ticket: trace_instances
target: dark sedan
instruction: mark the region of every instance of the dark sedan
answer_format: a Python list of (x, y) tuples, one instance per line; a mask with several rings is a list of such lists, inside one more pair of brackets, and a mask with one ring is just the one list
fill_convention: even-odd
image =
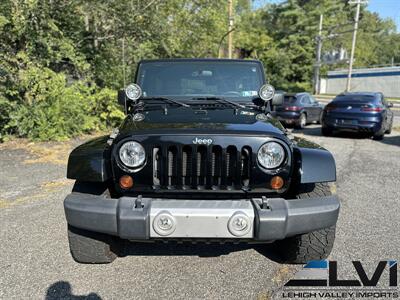
[(373, 138), (378, 140), (383, 138), (385, 133), (390, 133), (392, 128), (393, 120), (393, 112), (389, 109), (393, 105), (387, 102), (383, 94), (382, 93), (362, 92), (355, 92), (351, 93), (344, 93), (337, 96), (325, 107), (322, 120), (322, 134), (326, 136), (330, 135), (335, 131), (354, 131), (367, 133), (373, 136)]
[(319, 123), (321, 119), (323, 108), (323, 106), (313, 98), (313, 96), (308, 93), (298, 93), (296, 94), (285, 94), (283, 104), (277, 107), (276, 108), (276, 116), (279, 120), (285, 124), (289, 125), (293, 125), (298, 128), (303, 128), (309, 123), (315, 122)]

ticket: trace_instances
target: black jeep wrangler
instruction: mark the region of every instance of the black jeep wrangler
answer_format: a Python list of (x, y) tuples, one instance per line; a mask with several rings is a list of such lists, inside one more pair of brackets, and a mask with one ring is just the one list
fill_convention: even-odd
[(335, 162), (330, 152), (313, 143), (291, 136), (273, 116), (273, 106), (282, 103), (282, 96), (274, 93), (274, 88), (266, 83), (262, 63), (253, 60), (175, 59), (171, 60), (146, 60), (139, 63), (134, 84), (119, 92), (117, 101), (124, 106), (126, 118), (120, 127), (110, 135), (94, 139), (74, 149), (69, 157), (67, 177), (76, 180), (72, 193), (67, 196), (64, 203), (70, 248), (73, 258), (80, 263), (109, 263), (115, 259), (124, 240), (136, 241), (233, 242), (275, 243), (286, 262), (304, 263), (310, 260), (327, 258), (333, 246), (340, 202), (331, 190), (336, 179)]

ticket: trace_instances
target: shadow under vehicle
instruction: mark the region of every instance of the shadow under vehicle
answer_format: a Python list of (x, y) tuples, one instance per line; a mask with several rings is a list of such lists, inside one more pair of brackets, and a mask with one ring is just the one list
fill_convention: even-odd
[(119, 92), (118, 100), (125, 108), (126, 118), (120, 127), (109, 136), (99, 137), (74, 149), (69, 157), (67, 177), (76, 180), (72, 193), (67, 196), (64, 202), (70, 249), (73, 258), (79, 263), (110, 263), (120, 254), (122, 241), (149, 242), (171, 242), (208, 243), (212, 242), (235, 243), (239, 242), (258, 243), (269, 249), (265, 244), (273, 242), (285, 262), (302, 263), (310, 260), (326, 258), (332, 249), (335, 237), (335, 228), (340, 206), (337, 196), (331, 192), (330, 184), (336, 182), (336, 168), (334, 159), (330, 153), (318, 145), (292, 136), (271, 113), (272, 107), (282, 103), (282, 95), (274, 95), (274, 88), (266, 83), (262, 63), (253, 60), (183, 59), (142, 61), (138, 67), (134, 83)]
[(337, 96), (328, 104), (325, 106), (322, 119), (322, 126), (321, 130), (323, 135), (328, 136), (338, 131), (350, 131), (368, 134), (377, 140), (382, 140), (385, 134), (390, 134), (393, 126), (393, 113), (390, 109), (394, 104), (387, 102), (383, 94), (378, 92), (352, 92), (350, 93), (344, 93)]

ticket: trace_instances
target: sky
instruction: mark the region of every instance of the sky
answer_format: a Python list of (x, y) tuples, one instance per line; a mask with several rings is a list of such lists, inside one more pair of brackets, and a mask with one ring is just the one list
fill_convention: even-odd
[(400, 0), (370, 0), (368, 4), (368, 8), (370, 11), (377, 12), (381, 17), (386, 18), (392, 18), (396, 23), (397, 27), (397, 31), (400, 32)]
[[(400, 0), (368, 0), (368, 10), (378, 13), (381, 17), (386, 18), (392, 18), (395, 22), (397, 26), (397, 31), (400, 32)], [(254, 0), (254, 7), (259, 7), (267, 3), (278, 3), (283, 1), (281, 0)]]

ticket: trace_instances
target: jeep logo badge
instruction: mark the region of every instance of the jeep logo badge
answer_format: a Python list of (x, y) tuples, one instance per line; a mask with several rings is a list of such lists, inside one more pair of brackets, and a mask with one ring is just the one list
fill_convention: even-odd
[(206, 145), (210, 145), (214, 142), (213, 141), (211, 138), (200, 138), (196, 137), (193, 141), (192, 140), (193, 144)]

